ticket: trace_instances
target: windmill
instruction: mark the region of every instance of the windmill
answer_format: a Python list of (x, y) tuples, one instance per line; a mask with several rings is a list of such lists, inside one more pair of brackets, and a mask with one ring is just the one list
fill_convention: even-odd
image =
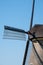
[[(32, 12), (30, 24), (30, 28), (29, 31), (26, 31), (21, 29), (15, 28), (8, 26), (5, 25), (4, 28), (4, 38), (7, 39), (7, 38), (10, 39), (14, 39), (25, 40), (25, 35), (26, 33), (28, 35), (28, 39), (26, 45), (25, 54), (24, 55), (23, 64), (21, 65), (25, 65), (27, 56), (29, 45), (30, 44), (29, 41), (33, 41), (31, 42), (35, 41), (39, 42), (41, 47), (42, 47), (42, 45), (35, 34), (35, 31), (31, 32), (33, 31), (30, 31), (34, 29), (34, 27), (32, 27), (33, 20), (34, 10), (35, 0), (33, 0)], [(33, 47), (39, 59), (42, 64), (43, 65), (43, 60), (42, 62), (38, 54), (37, 53), (37, 52), (35, 48), (33, 43)], [(37, 26), (36, 25), (36, 27), (37, 27)], [(42, 37), (41, 36), (41, 38), (42, 38)]]

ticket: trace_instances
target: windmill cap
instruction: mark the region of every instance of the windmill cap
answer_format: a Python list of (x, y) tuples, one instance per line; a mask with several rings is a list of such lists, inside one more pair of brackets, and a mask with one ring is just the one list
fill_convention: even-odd
[[(36, 24), (35, 27), (34, 25), (30, 31), (31, 33), (35, 35), (35, 37), (42, 40), (43, 38), (43, 25)], [(32, 35), (29, 35), (30, 39), (34, 39)]]

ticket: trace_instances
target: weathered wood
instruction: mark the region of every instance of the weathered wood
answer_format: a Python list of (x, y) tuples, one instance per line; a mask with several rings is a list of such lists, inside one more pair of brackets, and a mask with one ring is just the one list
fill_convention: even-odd
[[(36, 54), (35, 53), (34, 48), (32, 48), (32, 51), (30, 57), (29, 64), (33, 63), (31, 64), (35, 65), (41, 65), (41, 64)], [(42, 61), (43, 61), (43, 50), (38, 43), (37, 41), (37, 43), (33, 43), (35, 47), (35, 48), (39, 55)]]

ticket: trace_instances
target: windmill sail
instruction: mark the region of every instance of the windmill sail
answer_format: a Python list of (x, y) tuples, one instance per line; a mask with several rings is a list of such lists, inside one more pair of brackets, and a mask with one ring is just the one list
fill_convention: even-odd
[(4, 36), (3, 34), (5, 40), (6, 39), (15, 39), (22, 40), (26, 40), (26, 34), (29, 34), (23, 30), (15, 28), (8, 26), (4, 26)]

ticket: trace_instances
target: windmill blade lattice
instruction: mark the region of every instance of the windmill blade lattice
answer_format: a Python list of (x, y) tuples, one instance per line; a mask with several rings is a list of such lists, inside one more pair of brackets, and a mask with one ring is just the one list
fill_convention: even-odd
[(26, 40), (26, 34), (28, 34), (28, 32), (26, 32), (23, 30), (15, 28), (8, 26), (4, 26), (4, 33), (3, 38), (6, 39), (14, 39), (18, 40), (16, 39), (21, 40)]

